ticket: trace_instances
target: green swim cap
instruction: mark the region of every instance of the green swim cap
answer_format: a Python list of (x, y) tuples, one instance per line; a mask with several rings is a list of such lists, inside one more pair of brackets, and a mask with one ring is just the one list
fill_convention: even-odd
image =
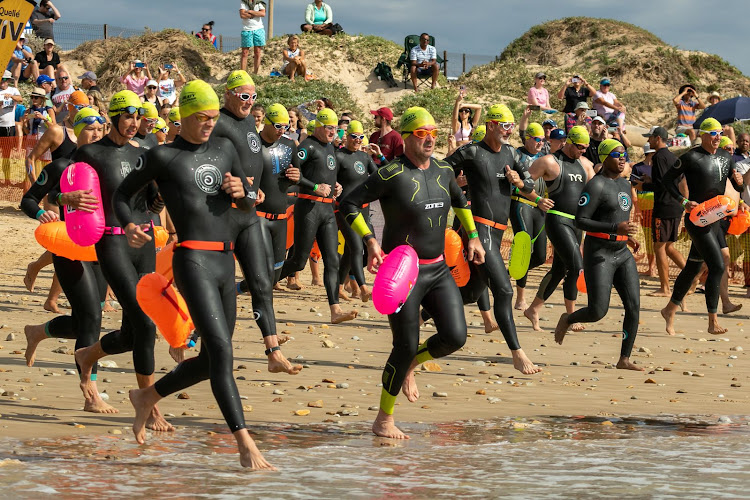
[(316, 128), (322, 126), (337, 126), (338, 122), (338, 118), (336, 114), (332, 109), (328, 108), (323, 108), (317, 113), (315, 121), (316, 123)]
[(502, 122), (507, 123), (514, 123), (515, 119), (512, 112), (506, 105), (502, 104), (495, 104), (489, 108), (486, 114), (485, 122), (494, 121)]
[(407, 135), (417, 129), (427, 126), (435, 126), (436, 124), (432, 115), (424, 107), (410, 107), (403, 114), (400, 121), (400, 130), (403, 136)]
[(312, 134), (317, 125), (316, 122), (316, 120), (313, 120), (309, 121), (306, 127), (306, 132), (307, 130), (308, 134)]
[(726, 136), (722, 136), (719, 145), (720, 148), (724, 148), (727, 146), (732, 145), (734, 144), (730, 138)]
[(229, 90), (239, 87), (247, 85), (256, 86), (253, 80), (247, 72), (243, 70), (234, 70), (228, 75), (226, 83), (226, 88)]
[(109, 116), (115, 116), (121, 113), (123, 109), (129, 107), (142, 108), (143, 104), (137, 94), (129, 90), (123, 90), (114, 94), (111, 99), (108, 112)]
[(168, 133), (169, 129), (164, 119), (160, 117), (157, 120), (156, 125), (152, 128), (152, 133), (157, 133), (155, 132), (161, 131), (165, 133)]
[(526, 137), (544, 137), (545, 135), (543, 127), (539, 123), (533, 122), (527, 126), (526, 131)]
[(274, 103), (267, 107), (265, 115), (264, 123), (269, 125), (277, 123), (278, 124), (288, 124), (290, 120), (288, 112), (286, 108), (282, 105), (278, 103)]
[(567, 143), (571, 144), (584, 145), (588, 145), (590, 142), (590, 137), (587, 129), (583, 126), (574, 126), (569, 130), (568, 134)]
[(141, 107), (145, 109), (146, 111), (143, 116), (143, 118), (153, 119), (154, 118), (158, 118), (159, 114), (157, 108), (153, 103), (147, 101), (142, 103), (141, 102)]
[(361, 122), (356, 120), (352, 120), (349, 124), (347, 131), (348, 134), (363, 134), (364, 130), (363, 126)]
[(479, 142), (483, 140), (486, 134), (486, 125), (482, 124), (483, 125), (479, 125), (472, 131), (471, 138), (474, 142)]
[(100, 114), (97, 111), (90, 107), (83, 108), (75, 115), (73, 123), (74, 123), (74, 133), (77, 138), (86, 126), (87, 127), (90, 123), (85, 123), (83, 120), (88, 117), (97, 117), (101, 118)]
[(715, 131), (721, 131), (722, 127), (720, 123), (716, 119), (712, 118), (706, 118), (701, 124), (700, 129), (701, 133)]
[(219, 110), (220, 106), (219, 99), (212, 87), (204, 81), (199, 80), (193, 80), (184, 85), (180, 94), (179, 103), (180, 101), (180, 114), (182, 119), (186, 118), (198, 112), (212, 110)]
[(181, 118), (180, 108), (176, 106), (172, 107), (168, 115), (168, 117), (169, 121), (174, 122), (178, 122), (182, 119)]
[(615, 149), (623, 146), (620, 142), (614, 139), (606, 139), (600, 143), (597, 151), (600, 162), (603, 163), (606, 159), (609, 154)]

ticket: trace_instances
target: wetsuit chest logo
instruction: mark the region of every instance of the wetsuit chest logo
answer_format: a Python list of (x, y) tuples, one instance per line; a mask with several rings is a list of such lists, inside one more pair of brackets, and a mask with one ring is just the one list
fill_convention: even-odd
[(214, 195), (218, 193), (221, 187), (222, 175), (219, 169), (213, 165), (205, 164), (198, 167), (195, 171), (195, 176), (194, 176), (196, 185), (204, 192), (210, 195)]
[(360, 161), (356, 161), (353, 166), (354, 169), (357, 174), (362, 175), (365, 173), (365, 168), (364, 164)]
[(335, 170), (336, 166), (335, 161), (335, 159), (333, 155), (328, 155), (327, 158), (327, 166), (329, 170)]
[(569, 180), (572, 182), (578, 182), (583, 183), (583, 176), (580, 174), (576, 174), (568, 173)]
[(274, 175), (287, 169), (291, 162), (293, 150), (288, 146), (284, 144), (280, 144), (270, 150), (270, 155), (272, 166), (272, 171)]
[(590, 195), (587, 193), (583, 193), (580, 198), (578, 202), (578, 206), (584, 206), (588, 204), (590, 200)]
[(442, 208), (444, 207), (444, 203), (442, 202), (436, 202), (432, 203), (426, 203), (425, 206), (425, 210), (429, 210), (437, 208)]
[(129, 162), (125, 161), (121, 161), (121, 168), (120, 172), (122, 177), (124, 178), (125, 177), (133, 170)]
[(247, 132), (247, 140), (249, 149), (254, 153), (258, 153), (261, 149), (261, 145), (257, 135), (251, 132)]
[(621, 210), (626, 211), (630, 211), (632, 203), (630, 195), (624, 192), (618, 192), (618, 202)]

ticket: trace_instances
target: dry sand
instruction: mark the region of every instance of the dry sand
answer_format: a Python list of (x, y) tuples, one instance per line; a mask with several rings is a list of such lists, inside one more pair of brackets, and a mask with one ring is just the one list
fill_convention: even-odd
[[(464, 349), (438, 362), (441, 372), (418, 371), (417, 380), (422, 397), (413, 405), (400, 395), (395, 415), (398, 421), (435, 422), (501, 416), (588, 415), (748, 415), (749, 361), (743, 348), (750, 349), (745, 325), (750, 308), (740, 287), (731, 287), (732, 299), (745, 304), (744, 311), (720, 318), (730, 332), (718, 336), (708, 335), (703, 295), (691, 295), (686, 300), (693, 313), (678, 314), (675, 337), (666, 336), (659, 310), (667, 300), (645, 295), (655, 288), (653, 279), (643, 279), (641, 324), (633, 359), (648, 370), (642, 373), (612, 369), (619, 355), (622, 308), (615, 294), (609, 315), (583, 333), (570, 334), (562, 347), (554, 343), (551, 332), (562, 310), (562, 291), (556, 291), (542, 317), (547, 333), (534, 332), (519, 311), (514, 311), (521, 342), (532, 361), (545, 364), (542, 373), (525, 377), (512, 368), (509, 349), (498, 332), (485, 335), (476, 305), (465, 307), (470, 334)], [(386, 319), (369, 304), (357, 304), (361, 318), (339, 326), (329, 325), (324, 288), (307, 286), (302, 292), (276, 292), (275, 303), (279, 332), (295, 337), (282, 348), (288, 357), (303, 357), (306, 366), (298, 376), (268, 374), (259, 331), (252, 320), (250, 298), (243, 296), (238, 299), (238, 319), (235, 335), (235, 372), (249, 427), (274, 422), (316, 423), (330, 421), (373, 420), (379, 400), (381, 370), (390, 350), (391, 338)], [(109, 402), (121, 412), (115, 416), (84, 413), (76, 376), (64, 372), (73, 369), (73, 341), (47, 339), (40, 344), (33, 368), (25, 366), (23, 325), (42, 323), (55, 317), (41, 308), (51, 279), (51, 269), (41, 272), (35, 293), (26, 292), (22, 280), (27, 263), (43, 251), (32, 238), (37, 223), (7, 204), (0, 209), (0, 229), (5, 241), (0, 250), (6, 270), (0, 281), (0, 395), (0, 435), (21, 438), (125, 431), (135, 415), (127, 398), (127, 390), (136, 386), (130, 353), (104, 358), (117, 364), (117, 368), (99, 368), (99, 389), (109, 394)], [(178, 430), (184, 426), (209, 428), (224, 424), (207, 381), (185, 391), (190, 399), (167, 398), (159, 405)], [(174, 367), (163, 339), (156, 343), (157, 377)], [(104, 313), (103, 333), (119, 326), (120, 313)], [(529, 292), (535, 289), (543, 273), (535, 271), (529, 281)], [(422, 338), (435, 332), (433, 326), (422, 330)], [(308, 416), (293, 415), (299, 409), (310, 409)], [(302, 283), (310, 283), (309, 273), (305, 272)], [(323, 407), (307, 407), (320, 400)], [(67, 350), (66, 354), (52, 352), (61, 348)], [(324, 339), (335, 347), (324, 347)]]

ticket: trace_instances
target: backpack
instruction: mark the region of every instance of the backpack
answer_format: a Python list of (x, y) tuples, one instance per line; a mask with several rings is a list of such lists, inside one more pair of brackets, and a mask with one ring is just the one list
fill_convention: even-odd
[(378, 79), (387, 83), (390, 87), (394, 87), (398, 86), (395, 80), (393, 75), (392, 70), (386, 63), (381, 61), (375, 66), (374, 72)]
[(335, 35), (339, 33), (343, 33), (344, 31), (341, 25), (337, 23), (335, 23), (330, 25), (329, 29), (332, 31), (332, 35)]

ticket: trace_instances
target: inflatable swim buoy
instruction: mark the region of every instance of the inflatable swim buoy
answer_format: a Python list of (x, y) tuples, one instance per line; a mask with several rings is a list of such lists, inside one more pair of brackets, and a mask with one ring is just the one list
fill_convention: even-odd
[(387, 315), (399, 312), (406, 301), (417, 280), (418, 274), (418, 258), (414, 249), (406, 244), (397, 247), (388, 254), (379, 268), (372, 287), (372, 299), (376, 310), (382, 314)]
[(704, 227), (725, 217), (734, 215), (737, 211), (737, 207), (735, 202), (731, 197), (720, 195), (705, 201), (694, 208), (691, 212), (689, 218), (692, 223), (699, 227)]
[(168, 280), (173, 280), (172, 260), (174, 253), (175, 244), (172, 242), (160, 251), (156, 253), (155, 272), (163, 276)]
[(743, 234), (750, 226), (750, 212), (740, 212), (731, 219), (730, 225), (727, 232), (729, 234), (737, 236)]
[(92, 190), (91, 194), (97, 198), (98, 206), (96, 210), (90, 213), (77, 210), (70, 206), (65, 206), (65, 221), (68, 233), (72, 241), (81, 246), (93, 245), (101, 239), (105, 228), (105, 221), (98, 175), (90, 165), (82, 162), (78, 162), (67, 167), (64, 171), (60, 180), (60, 187), (62, 194), (82, 190)]
[(466, 285), (470, 278), (470, 270), (461, 236), (451, 228), (447, 228), (445, 234), (445, 261), (457, 286), (462, 287)]
[(587, 293), (587, 287), (584, 275), (584, 271), (582, 269), (579, 274), (579, 276), (576, 283), (578, 291), (585, 294)]
[(511, 247), (508, 265), (508, 272), (513, 279), (518, 280), (524, 277), (528, 271), (532, 249), (532, 243), (530, 234), (524, 231), (519, 231), (514, 237)]
[(93, 245), (85, 246), (81, 246), (72, 241), (68, 234), (65, 221), (57, 221), (41, 224), (35, 229), (35, 238), (40, 245), (54, 254), (71, 260), (86, 261), (98, 261), (96, 251)]
[(167, 241), (169, 237), (169, 233), (164, 227), (160, 226), (153, 226), (153, 233), (155, 241), (155, 247), (157, 251), (165, 246)]
[(137, 284), (136, 297), (141, 308), (154, 322), (158, 329), (170, 345), (175, 348), (191, 347), (191, 334), (195, 328), (184, 300), (172, 283), (163, 276), (157, 273), (151, 273), (142, 277)]

